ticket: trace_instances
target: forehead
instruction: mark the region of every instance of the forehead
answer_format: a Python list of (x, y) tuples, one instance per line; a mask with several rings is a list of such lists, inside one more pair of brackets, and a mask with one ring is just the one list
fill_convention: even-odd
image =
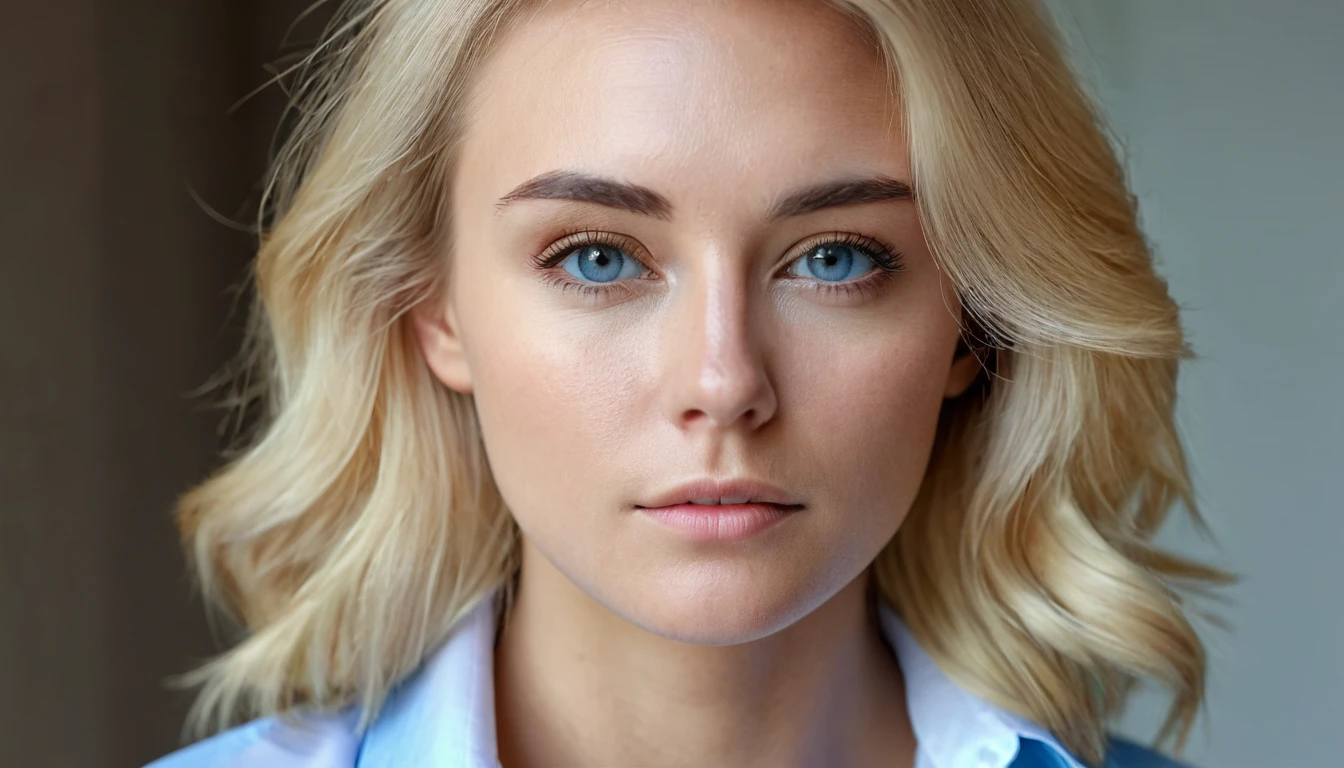
[(538, 174), (562, 168), (611, 175), (658, 188), (675, 200), (679, 183), (703, 196), (715, 180), (769, 185), (816, 181), (817, 165), (830, 174), (885, 172), (900, 179), (910, 176), (895, 98), (888, 91), (883, 62), (871, 38), (835, 8), (813, 0), (590, 0), (550, 2), (524, 12), (498, 43), (473, 86), (471, 112), (459, 168), (501, 193)]

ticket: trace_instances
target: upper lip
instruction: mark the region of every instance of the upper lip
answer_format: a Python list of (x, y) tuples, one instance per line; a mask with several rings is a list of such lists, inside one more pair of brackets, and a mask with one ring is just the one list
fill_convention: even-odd
[(691, 503), (698, 499), (746, 499), (746, 503), (767, 503), (786, 506), (800, 506), (801, 502), (793, 495), (771, 484), (750, 479), (724, 479), (704, 478), (685, 483), (655, 496), (638, 507), (653, 508)]

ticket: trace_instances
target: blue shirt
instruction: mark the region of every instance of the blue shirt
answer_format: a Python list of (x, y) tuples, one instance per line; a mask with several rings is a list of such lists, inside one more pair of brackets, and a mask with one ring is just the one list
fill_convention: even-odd
[[(444, 643), (418, 671), (394, 689), (376, 720), (361, 734), (356, 731), (358, 711), (351, 709), (335, 714), (260, 719), (222, 733), (149, 764), (148, 768), (499, 768), (496, 744), (493, 679), (494, 599), (486, 598), (467, 614)], [(904, 677), (909, 715), (918, 744), (914, 768), (1086, 768), (1040, 725), (994, 706), (958, 686), (940, 670), (888, 604), (879, 600), (880, 627), (896, 654)], [(1181, 768), (1178, 764), (1124, 740), (1114, 739), (1105, 768)]]

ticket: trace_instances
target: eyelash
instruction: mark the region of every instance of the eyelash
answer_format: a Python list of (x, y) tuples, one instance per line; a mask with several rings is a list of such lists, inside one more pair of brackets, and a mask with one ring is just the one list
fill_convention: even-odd
[[(560, 288), (563, 292), (576, 291), (585, 297), (594, 298), (611, 295), (616, 290), (631, 290), (627, 284), (633, 280), (623, 280), (602, 284), (576, 281), (554, 268), (565, 261), (578, 247), (601, 245), (620, 249), (644, 263), (638, 251), (643, 250), (633, 241), (625, 236), (583, 228), (565, 232), (561, 238), (532, 259), (533, 268), (544, 273), (546, 280)], [(856, 248), (873, 261), (876, 269), (859, 279), (841, 283), (810, 282), (812, 289), (829, 296), (852, 296), (876, 291), (882, 284), (904, 270), (903, 255), (892, 247), (876, 238), (846, 232), (830, 232), (813, 236), (804, 241), (799, 258), (822, 244), (842, 244)], [(796, 258), (788, 262), (788, 267), (797, 262)], [(790, 275), (789, 279), (808, 280)]]

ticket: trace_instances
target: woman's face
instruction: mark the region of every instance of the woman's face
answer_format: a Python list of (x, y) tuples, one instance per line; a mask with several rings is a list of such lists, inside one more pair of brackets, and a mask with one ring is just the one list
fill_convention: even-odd
[[(957, 296), (932, 261), (907, 187), (912, 177), (903, 131), (876, 52), (835, 11), (814, 2), (552, 2), (511, 29), (476, 84), (474, 111), (452, 184), (454, 237), (449, 294), (443, 304), (417, 313), (416, 329), (426, 358), (444, 384), (474, 396), (493, 476), (533, 551), (593, 600), (649, 632), (705, 645), (744, 642), (779, 630), (816, 608), (863, 572), (902, 523), (924, 476), (942, 400), (964, 390), (976, 373), (973, 357), (953, 357), (959, 336)], [(702, 480), (757, 481), (779, 490), (726, 493), (792, 505), (651, 511), (710, 491), (678, 490)]]

